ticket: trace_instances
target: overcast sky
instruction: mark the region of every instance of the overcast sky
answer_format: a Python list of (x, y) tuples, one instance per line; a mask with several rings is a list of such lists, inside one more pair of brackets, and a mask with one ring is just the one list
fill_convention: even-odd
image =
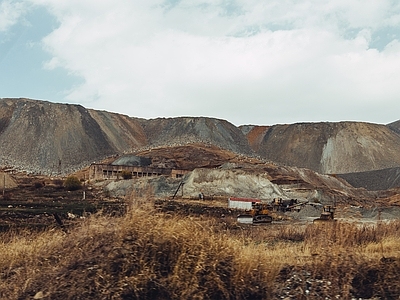
[(190, 0), (0, 0), (0, 97), (22, 97), (67, 103), (77, 103), (89, 108), (105, 110), (145, 118), (185, 116), (204, 116), (225, 119), (237, 125), (248, 124), (266, 125), (301, 122), (338, 121), (361, 121), (386, 124), (400, 119), (400, 1), (392, 0)]

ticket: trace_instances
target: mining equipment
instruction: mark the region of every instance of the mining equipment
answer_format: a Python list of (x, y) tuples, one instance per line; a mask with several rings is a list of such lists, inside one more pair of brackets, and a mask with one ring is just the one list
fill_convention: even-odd
[(328, 222), (336, 221), (334, 218), (335, 207), (331, 205), (325, 205), (323, 208), (323, 210), (319, 218), (313, 220), (313, 223)]
[(253, 202), (252, 209), (245, 214), (238, 215), (237, 219), (238, 223), (247, 224), (261, 224), (270, 223), (272, 222), (272, 218), (269, 214), (269, 209), (267, 204), (261, 203), (254, 203)]
[(273, 200), (271, 204), (272, 208), (273, 211), (280, 212), (284, 212), (296, 210), (299, 211), (302, 207), (308, 203), (308, 201), (302, 202), (296, 199), (287, 199), (277, 198)]

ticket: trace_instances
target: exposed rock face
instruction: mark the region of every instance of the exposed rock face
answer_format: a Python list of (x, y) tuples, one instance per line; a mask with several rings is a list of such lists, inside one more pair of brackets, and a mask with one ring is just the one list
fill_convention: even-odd
[(240, 128), (247, 138), (250, 146), (255, 152), (259, 152), (263, 139), (265, 135), (270, 128), (270, 126), (252, 126), (246, 125), (248, 126), (241, 126)]
[(287, 125), (276, 125), (269, 128), (265, 127), (255, 126), (247, 135), (250, 144), (257, 153), (266, 159), (287, 165), (308, 168), (324, 174), (358, 172), (388, 168), (400, 166), (400, 136), (384, 125), (356, 122), (341, 122), (337, 123), (302, 123)]
[(246, 197), (264, 199), (272, 199), (276, 197), (282, 197), (283, 193), (279, 186), (271, 182), (266, 173), (250, 174), (243, 170), (224, 170), (216, 169), (212, 170), (204, 169), (196, 169), (185, 178), (184, 192), (190, 196), (197, 196), (199, 192), (203, 192), (207, 195), (228, 196)]

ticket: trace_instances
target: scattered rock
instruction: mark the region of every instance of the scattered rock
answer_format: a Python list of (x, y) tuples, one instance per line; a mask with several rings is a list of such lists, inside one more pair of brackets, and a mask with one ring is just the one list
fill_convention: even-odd
[(42, 299), (46, 297), (46, 295), (41, 291), (37, 292), (34, 296), (33, 299)]

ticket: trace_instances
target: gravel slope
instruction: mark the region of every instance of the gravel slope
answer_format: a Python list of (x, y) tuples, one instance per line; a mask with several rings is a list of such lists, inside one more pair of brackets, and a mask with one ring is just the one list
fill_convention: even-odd
[(324, 123), (301, 123), (286, 125), (276, 125), (269, 128), (264, 126), (256, 126), (249, 131), (247, 135), (250, 144), (259, 155), (269, 160), (287, 165), (307, 168), (325, 174), (336, 174), (360, 172), (389, 168), (400, 167), (400, 136), (388, 127), (384, 125), (358, 122), (344, 122), (332, 123), (326, 122)]

